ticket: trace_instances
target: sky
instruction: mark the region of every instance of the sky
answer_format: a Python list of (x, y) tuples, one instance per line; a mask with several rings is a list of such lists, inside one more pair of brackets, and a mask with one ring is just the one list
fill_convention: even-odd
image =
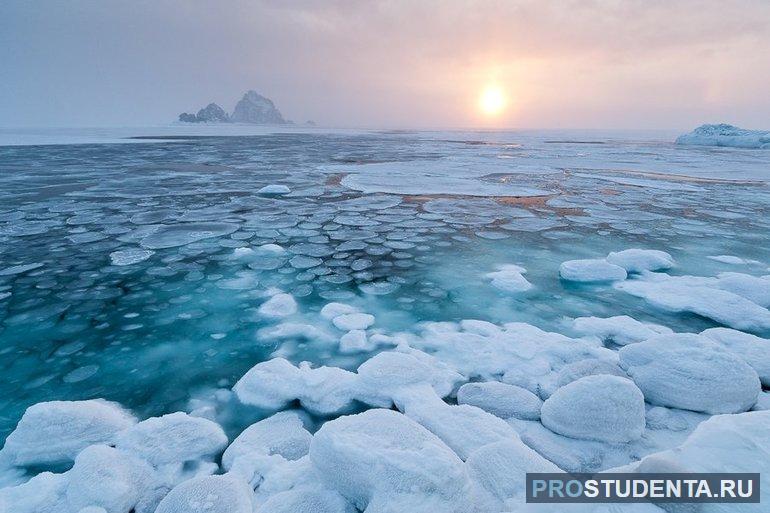
[[(130, 126), (168, 124), (184, 111), (195, 111), (213, 101), (229, 111), (248, 88), (273, 99), (286, 118), (299, 122), (313, 120), (322, 126), (388, 128), (635, 128), (690, 129), (702, 123), (726, 122), (749, 128), (770, 129), (770, 0), (392, 0), (386, 1), (220, 0), (125, 0), (1, 0), (0, 5), (0, 126)], [(492, 88), (500, 104), (491, 110), (479, 107), (480, 97)]]

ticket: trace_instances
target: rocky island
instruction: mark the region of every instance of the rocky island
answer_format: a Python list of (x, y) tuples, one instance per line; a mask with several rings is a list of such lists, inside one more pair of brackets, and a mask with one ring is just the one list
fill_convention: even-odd
[(259, 124), (289, 124), (290, 122), (285, 119), (272, 101), (253, 90), (248, 90), (234, 108), (233, 112), (230, 116), (217, 103), (211, 103), (204, 108), (200, 109), (197, 114), (183, 113), (179, 115), (179, 121), (187, 123), (236, 123)]

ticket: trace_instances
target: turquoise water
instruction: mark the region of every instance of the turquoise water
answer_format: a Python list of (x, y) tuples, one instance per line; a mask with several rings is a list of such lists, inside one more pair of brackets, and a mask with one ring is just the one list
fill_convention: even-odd
[[(0, 357), (4, 366), (0, 390), (0, 436), (5, 437), (28, 405), (47, 400), (103, 397), (121, 402), (144, 416), (182, 409), (200, 390), (230, 386), (252, 366), (278, 352), (291, 358), (352, 368), (369, 355), (344, 355), (322, 334), (290, 334), (278, 340), (265, 338), (260, 330), (278, 324), (255, 311), (275, 287), (295, 296), (300, 308), (293, 320), (313, 325), (322, 306), (331, 301), (355, 302), (377, 317), (374, 328), (386, 334), (412, 330), (423, 320), (483, 319), (498, 323), (524, 321), (546, 330), (570, 333), (565, 319), (585, 315), (628, 315), (683, 331), (697, 331), (717, 324), (696, 315), (665, 312), (610, 287), (570, 285), (558, 279), (558, 264), (567, 259), (604, 257), (609, 251), (638, 247), (669, 251), (679, 264), (671, 274), (713, 275), (728, 270), (763, 276), (770, 261), (770, 190), (762, 178), (770, 173), (767, 152), (678, 149), (664, 142), (603, 138), (598, 145), (550, 141), (551, 135), (399, 133), (336, 135), (318, 133), (233, 137), (190, 137), (123, 144), (0, 147)], [(511, 196), (524, 187), (548, 192), (538, 198), (464, 197), (463, 192), (403, 196), (384, 189), (369, 193), (347, 187), (344, 177), (366, 172), (366, 163), (409, 163), (408, 169), (426, 170), (412, 180), (429, 188), (442, 181), (444, 166), (477, 182), (511, 186)], [(484, 275), (509, 262), (524, 266), (533, 290), (515, 296), (492, 288)], [(126, 250), (146, 251), (146, 259), (122, 266), (109, 254)], [(757, 262), (738, 267), (705, 258), (714, 255), (734, 255)], [(256, 191), (273, 183), (288, 185), (292, 192), (285, 196), (264, 196)], [(284, 254), (258, 249), (263, 244), (280, 244)], [(649, 173), (689, 174), (694, 180)]]

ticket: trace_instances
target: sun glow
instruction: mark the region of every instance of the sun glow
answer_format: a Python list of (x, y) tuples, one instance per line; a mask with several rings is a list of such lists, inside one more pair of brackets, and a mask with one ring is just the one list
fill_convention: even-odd
[(479, 98), (479, 107), (484, 114), (488, 116), (498, 116), (505, 108), (507, 102), (503, 91), (499, 86), (491, 85), (484, 88)]

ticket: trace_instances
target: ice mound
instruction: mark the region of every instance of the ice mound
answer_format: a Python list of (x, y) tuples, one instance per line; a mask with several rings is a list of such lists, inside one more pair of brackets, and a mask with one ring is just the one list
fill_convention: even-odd
[(558, 386), (559, 372), (567, 365), (584, 360), (599, 360), (612, 364), (617, 363), (617, 352), (599, 346), (598, 342), (570, 338), (560, 334), (545, 331), (526, 323), (506, 323), (501, 327), (486, 323), (471, 323), (464, 321), (458, 325), (454, 323), (424, 323), (422, 336), (409, 342), (412, 346), (429, 353), (467, 378), (479, 378), (486, 381), (497, 380), (524, 388), (542, 398), (548, 397)]
[(277, 454), (288, 460), (296, 460), (304, 456), (308, 453), (312, 436), (304, 427), (301, 415), (296, 411), (291, 410), (278, 413), (268, 418), (251, 425), (242, 432), (230, 445), (225, 451), (222, 458), (222, 465), (225, 470), (230, 470), (235, 460), (240, 456), (253, 454), (270, 455)]
[(611, 342), (618, 345), (624, 345), (645, 340), (659, 334), (673, 333), (671, 329), (660, 325), (640, 322), (629, 316), (623, 315), (606, 318), (592, 317), (582, 317), (574, 319), (572, 326), (575, 331), (584, 335), (594, 335), (606, 342)]
[(486, 445), (473, 452), (466, 461), (470, 478), (474, 485), (474, 495), (480, 511), (504, 511), (503, 503), (508, 500), (518, 497), (522, 503), (526, 493), (526, 473), (531, 472), (553, 473), (562, 471), (558, 467), (541, 456), (518, 439), (512, 439)]
[(527, 270), (520, 266), (512, 264), (498, 266), (498, 271), (488, 273), (484, 276), (491, 280), (491, 285), (503, 291), (513, 293), (522, 292), (531, 289), (532, 285), (523, 275)]
[(663, 251), (632, 248), (617, 252), (610, 252), (606, 258), (607, 262), (623, 267), (628, 273), (640, 273), (644, 271), (653, 271), (664, 270), (672, 268), (675, 264), (674, 260), (671, 255)]
[(279, 293), (274, 295), (259, 307), (258, 312), (263, 316), (275, 318), (290, 316), (297, 312), (297, 302), (291, 294)]
[(659, 335), (646, 341), (626, 346), (619, 351), (620, 364), (641, 390), (646, 401), (653, 404), (714, 414), (743, 412), (749, 409), (756, 403), (760, 388), (760, 382), (756, 372), (740, 358), (697, 335), (689, 334)]
[(190, 479), (176, 486), (165, 496), (156, 509), (155, 513), (253, 513), (253, 493), (251, 487), (239, 477), (231, 474), (220, 475), (207, 476)]
[(82, 401), (55, 401), (39, 403), (29, 407), (23, 415), (16, 428), (7, 438), (0, 455), (12, 464), (18, 466), (44, 466), (71, 463), (80, 451), (93, 444), (114, 442), (116, 434), (137, 423), (134, 416), (115, 403), (99, 399)]
[(539, 420), (542, 401), (539, 397), (527, 390), (516, 386), (493, 381), (489, 382), (468, 383), (460, 387), (457, 393), (457, 404), (465, 404), (477, 407), (501, 418), (516, 418), (526, 420)]
[(131, 511), (151, 513), (160, 498), (157, 494), (165, 492), (157, 481), (152, 468), (143, 460), (126, 452), (103, 445), (92, 445), (81, 452), (76, 458), (73, 468), (65, 474), (69, 479), (66, 491), (66, 499), (71, 511), (77, 512), (86, 507), (100, 507), (108, 513), (123, 513)]
[(581, 378), (558, 389), (544, 402), (541, 412), (541, 419), (544, 426), (557, 433), (574, 438), (615, 443), (627, 442), (640, 438), (645, 428), (645, 416), (644, 397), (639, 389), (630, 380), (610, 375), (595, 375)]
[(341, 417), (323, 425), (311, 441), (310, 456), (313, 466), (326, 484), (338, 492), (362, 511), (385, 513), (407, 511), (417, 513), (466, 513), (471, 510), (471, 486), (464, 463), (437, 437), (411, 419), (391, 410), (372, 409), (357, 415)]
[(313, 488), (309, 489), (302, 488), (290, 490), (272, 495), (261, 507), (258, 511), (263, 511), (271, 513), (357, 513), (356, 508), (337, 493), (331, 490)]
[(15, 486), (0, 489), (0, 511), (11, 513), (69, 513), (69, 509), (66, 499), (66, 493), (68, 481), (66, 474), (55, 474), (48, 472), (42, 472), (25, 483)]
[(574, 260), (563, 262), (560, 267), (559, 272), (561, 278), (568, 281), (581, 282), (605, 282), (626, 280), (627, 272), (623, 267), (610, 263), (604, 259), (585, 259), (583, 260)]
[(267, 195), (283, 195), (291, 193), (289, 186), (278, 184), (271, 184), (260, 188), (257, 192), (258, 194)]
[(690, 276), (671, 276), (660, 273), (645, 273), (637, 279), (615, 284), (615, 288), (644, 299), (655, 307), (674, 312), (691, 312), (711, 319), (722, 324), (739, 330), (758, 331), (770, 329), (770, 310), (754, 301), (766, 303), (770, 292), (770, 280), (737, 273), (723, 273), (714, 278)]
[(421, 351), (404, 349), (393, 351), (381, 352), (360, 365), (357, 371), (359, 382), (357, 396), (360, 400), (373, 406), (384, 407), (389, 407), (411, 389), (422, 384), (428, 384), (439, 397), (445, 397), (452, 393), (456, 385), (464, 380), (463, 376), (441, 361)]
[(412, 388), (402, 395), (397, 406), (406, 416), (414, 420), (434, 434), (464, 460), (475, 450), (488, 444), (508, 439), (518, 439), (516, 431), (505, 421), (477, 407), (466, 405), (449, 405), (442, 400), (427, 386)]
[(689, 133), (679, 136), (676, 140), (676, 144), (683, 145), (715, 146), (745, 148), (770, 149), (770, 132), (766, 131), (752, 130), (743, 129), (727, 124), (704, 124)]
[(604, 375), (618, 376), (628, 378), (627, 374), (618, 366), (616, 362), (611, 362), (606, 360), (592, 359), (584, 359), (564, 365), (559, 371), (557, 376), (556, 383), (557, 387), (562, 387), (574, 381), (587, 376)]
[(339, 414), (351, 407), (357, 374), (339, 368), (327, 367), (311, 368), (307, 366), (296, 367), (283, 358), (276, 358), (258, 364), (246, 373), (233, 387), (235, 394), (242, 403), (267, 410), (277, 410), (285, 408), (294, 400), (299, 400), (303, 407), (312, 412), (321, 415)]
[(761, 381), (764, 386), (770, 386), (770, 340), (746, 333), (728, 328), (711, 328), (704, 331), (700, 334), (715, 342), (727, 350), (735, 354), (741, 358), (756, 371)]
[[(736, 415), (717, 415), (701, 423), (697, 427), (681, 445), (673, 449), (648, 455), (639, 461), (623, 467), (609, 470), (609, 472), (672, 472), (709, 472), (760, 473), (760, 489), (766, 489), (770, 484), (770, 411), (744, 413)], [(727, 508), (703, 509), (707, 511), (757, 512), (762, 505), (734, 503)]]
[(117, 448), (139, 456), (156, 466), (194, 462), (198, 460), (210, 461), (222, 451), (227, 444), (227, 437), (219, 425), (205, 418), (194, 417), (182, 412), (177, 412), (158, 417), (149, 418), (116, 435), (115, 444)]

